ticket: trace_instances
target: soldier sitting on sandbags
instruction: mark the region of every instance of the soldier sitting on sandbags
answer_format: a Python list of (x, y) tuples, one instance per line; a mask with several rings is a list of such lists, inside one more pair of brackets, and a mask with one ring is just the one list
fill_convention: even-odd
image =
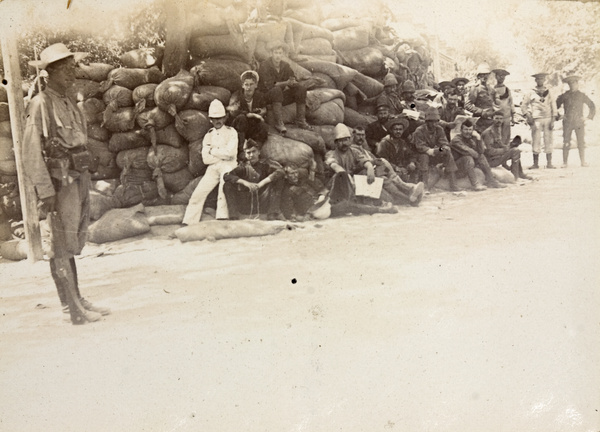
[(243, 217), (261, 217), (266, 215), (268, 220), (277, 220), (283, 219), (281, 212), (280, 205), (284, 174), (282, 166), (260, 160), (260, 152), (259, 145), (253, 139), (247, 139), (243, 147), (246, 160), (231, 171), (223, 175), (224, 184), (223, 188), (229, 211), (229, 219), (239, 219)]
[(469, 118), (461, 124), (461, 133), (453, 138), (451, 142), (451, 148), (457, 166), (461, 172), (466, 172), (474, 191), (481, 191), (487, 188), (480, 184), (473, 169), (477, 167), (481, 169), (485, 175), (487, 186), (494, 188), (505, 188), (504, 184), (498, 182), (493, 175), (487, 159), (484, 153), (485, 147), (481, 140), (473, 134), (474, 124)]
[(269, 48), (272, 57), (260, 63), (258, 73), (260, 78), (259, 83), (259, 90), (267, 94), (268, 100), (271, 105), (275, 121), (275, 129), (282, 134), (286, 132), (285, 125), (283, 121), (283, 114), (282, 107), (293, 102), (296, 104), (296, 125), (304, 129), (312, 129), (310, 125), (306, 122), (306, 99), (307, 89), (303, 84), (299, 83), (289, 64), (282, 59), (289, 49), (285, 42), (278, 41), (270, 43)]
[(264, 119), (267, 111), (268, 99), (266, 94), (257, 90), (259, 79), (258, 72), (249, 70), (242, 73), (240, 77), (242, 85), (241, 89), (233, 93), (230, 99), (227, 109), (230, 115), (230, 124), (238, 133), (238, 152), (239, 156), (243, 155), (243, 146), (246, 139), (251, 139), (257, 142), (261, 146), (265, 143), (268, 137), (268, 126)]

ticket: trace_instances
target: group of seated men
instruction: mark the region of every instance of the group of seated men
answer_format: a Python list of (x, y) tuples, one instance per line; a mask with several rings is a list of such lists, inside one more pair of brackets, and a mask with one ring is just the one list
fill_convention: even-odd
[[(231, 96), (227, 109), (217, 98), (210, 104), (209, 118), (213, 126), (204, 137), (202, 155), (207, 170), (190, 198), (183, 222), (188, 225), (200, 223), (206, 198), (218, 186), (215, 218), (220, 219), (236, 219), (246, 217), (265, 217), (269, 219), (303, 219), (327, 202), (332, 215), (386, 212), (396, 212), (394, 205), (419, 205), (425, 190), (430, 190), (442, 176), (447, 176), (451, 191), (459, 190), (456, 184), (457, 172), (469, 177), (474, 191), (484, 190), (473, 170), (477, 167), (484, 171), (487, 187), (505, 187), (492, 176), (491, 168), (511, 162), (510, 169), (515, 178), (529, 178), (523, 172), (520, 162), (520, 151), (501, 137), (505, 114), (500, 111), (492, 113), (493, 124), (480, 133), (474, 132), (475, 124), (469, 119), (462, 122), (460, 133), (450, 140), (449, 130), (455, 127), (455, 118), (460, 109), (458, 95), (449, 92), (442, 108), (429, 107), (423, 120), (405, 116), (403, 110), (414, 109), (414, 85), (409, 81), (403, 82), (401, 96), (389, 89), (399, 84), (389, 75), (384, 81), (385, 90), (376, 100), (376, 120), (365, 128), (357, 127), (351, 132), (347, 126), (340, 123), (335, 128), (335, 148), (327, 152), (324, 159), (326, 169), (324, 175), (315, 177), (306, 170), (292, 165), (284, 167), (273, 161), (260, 159), (260, 150), (269, 135), (265, 117), (267, 108), (272, 109), (275, 129), (282, 134), (286, 134), (281, 105), (296, 102), (296, 125), (306, 129), (312, 128), (306, 121), (306, 88), (298, 82), (288, 63), (284, 61), (285, 47), (281, 44), (271, 47), (271, 57), (260, 65), (258, 72), (249, 70), (240, 75), (242, 88)], [(374, 183), (376, 178), (383, 179), (379, 197), (356, 197), (354, 175), (364, 175), (368, 184)]]

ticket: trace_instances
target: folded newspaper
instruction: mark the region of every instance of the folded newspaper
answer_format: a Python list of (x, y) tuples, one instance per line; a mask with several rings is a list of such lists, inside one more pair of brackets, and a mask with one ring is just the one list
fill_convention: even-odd
[(355, 189), (355, 195), (358, 196), (371, 197), (369, 198), (379, 199), (380, 197), (383, 185), (383, 179), (376, 177), (374, 182), (370, 184), (367, 181), (367, 176), (363, 175), (354, 175)]

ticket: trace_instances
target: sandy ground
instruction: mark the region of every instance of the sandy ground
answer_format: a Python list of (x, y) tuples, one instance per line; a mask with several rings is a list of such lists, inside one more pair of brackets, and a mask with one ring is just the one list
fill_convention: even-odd
[[(419, 208), (402, 208), (398, 214), (365, 216), (305, 223), (299, 228), (270, 237), (181, 244), (165, 235), (132, 239), (107, 245), (88, 245), (78, 263), (83, 294), (92, 302), (112, 307), (113, 314), (97, 323), (73, 327), (64, 320), (46, 262), (0, 262), (0, 431), (431, 431), (600, 431), (600, 271), (600, 196), (600, 147), (589, 149), (590, 169), (579, 168), (575, 150), (570, 169), (536, 171), (537, 180), (481, 193), (438, 193), (428, 196)], [(523, 157), (528, 166), (531, 153)]]

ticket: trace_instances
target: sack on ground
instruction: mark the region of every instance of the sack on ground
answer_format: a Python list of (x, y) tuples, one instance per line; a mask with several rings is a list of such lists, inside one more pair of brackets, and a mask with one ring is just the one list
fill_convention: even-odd
[(150, 231), (150, 227), (146, 218), (143, 205), (136, 205), (136, 207), (110, 210), (106, 213), (97, 221), (89, 226), (89, 241), (96, 243), (104, 243), (123, 239), (136, 236)]
[(120, 201), (113, 196), (106, 195), (99, 192), (95, 190), (90, 190), (90, 219), (95, 221), (100, 219), (102, 215), (103, 215), (110, 210), (116, 208), (120, 206)]
[(496, 179), (497, 180), (502, 183), (512, 184), (516, 182), (515, 178), (511, 171), (507, 170), (502, 167), (493, 167), (495, 168), (491, 168), (492, 173)]
[(27, 258), (28, 244), (26, 240), (19, 240), (15, 239), (0, 243), (0, 255), (3, 258), (14, 261), (18, 261), (23, 260)]
[(185, 213), (186, 205), (163, 205), (159, 206), (145, 207), (144, 212), (150, 226), (157, 225), (162, 225), (181, 224)]
[(272, 235), (276, 234), (286, 228), (286, 223), (279, 221), (243, 220), (231, 221), (211, 220), (178, 229), (175, 234), (181, 242), (196, 241), (208, 239), (209, 240), (215, 240), (229, 238), (236, 238)]

